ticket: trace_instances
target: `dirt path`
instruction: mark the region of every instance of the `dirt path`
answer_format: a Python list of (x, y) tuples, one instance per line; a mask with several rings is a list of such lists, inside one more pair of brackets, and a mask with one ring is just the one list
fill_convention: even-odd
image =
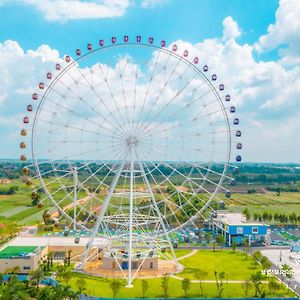
[[(77, 204), (83, 205), (84, 204), (93, 197), (91, 196), (87, 196), (83, 198), (82, 198), (78, 200), (77, 199)], [(51, 213), (51, 218), (58, 218), (59, 216), (59, 212), (60, 211), (56, 210)], [(65, 211), (73, 208), (74, 207), (74, 203), (71, 203), (67, 205), (62, 208)]]

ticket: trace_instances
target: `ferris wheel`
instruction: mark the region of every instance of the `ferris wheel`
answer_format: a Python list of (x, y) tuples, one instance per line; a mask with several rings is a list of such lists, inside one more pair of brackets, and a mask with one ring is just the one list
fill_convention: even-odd
[[(88, 259), (88, 254), (97, 236), (103, 236), (126, 250), (128, 271), (123, 272), (130, 286), (136, 272), (132, 270), (131, 259), (143, 250), (146, 257), (166, 244), (171, 245), (170, 234), (187, 224), (193, 224), (210, 209), (210, 205), (221, 193), (230, 196), (230, 192), (223, 182), (231, 177), (226, 174), (232, 160), (242, 161), (238, 151), (242, 149), (241, 132), (238, 128), (239, 120), (235, 115), (235, 107), (231, 103), (231, 98), (216, 75), (201, 59), (175, 44), (167, 46), (164, 40), (156, 44), (154, 38), (143, 39), (139, 35), (132, 40), (127, 36), (120, 38), (112, 37), (108, 44), (102, 38), (96, 48), (90, 42), (85, 53), (77, 49), (73, 58), (68, 54), (54, 66), (54, 70), (47, 73), (45, 81), (39, 83), (37, 92), (33, 93), (31, 102), (27, 107), (28, 114), (23, 119), (24, 127), (21, 131), (22, 140), (20, 147), (31, 152), (31, 158), (23, 169), (28, 184), (34, 184), (33, 198), (38, 196), (37, 205), (42, 206), (49, 198), (57, 215), (57, 222), (72, 226), (74, 231), (88, 232), (90, 237), (83, 259), (83, 265)], [(20, 159), (25, 162), (30, 155), (24, 152)]]

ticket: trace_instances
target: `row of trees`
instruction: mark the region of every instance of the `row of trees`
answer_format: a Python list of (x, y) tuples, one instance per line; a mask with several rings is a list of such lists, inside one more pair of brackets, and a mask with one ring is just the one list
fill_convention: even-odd
[[(242, 282), (242, 287), (245, 297), (248, 297), (252, 288), (254, 288), (254, 297), (259, 297), (264, 298), (268, 292), (272, 295), (274, 295), (278, 293), (282, 286), (278, 280), (274, 277), (268, 277), (268, 291), (264, 287), (263, 289), (263, 282), (265, 278), (260, 271), (251, 275), (249, 279)], [(214, 273), (215, 281), (217, 292), (217, 297), (220, 298), (222, 297), (227, 284), (227, 274), (224, 272), (215, 270)], [(204, 281), (208, 274), (205, 270), (199, 270), (193, 274), (199, 285), (199, 296), (205, 296)], [(170, 298), (170, 278), (168, 274), (165, 274), (161, 279), (161, 283), (162, 293), (164, 298)], [(192, 286), (191, 279), (185, 277), (181, 282), (181, 289), (183, 290), (183, 294), (185, 298), (190, 297), (190, 291)], [(114, 298), (117, 297), (120, 291), (123, 286), (119, 279), (115, 279), (110, 283), (110, 287)], [(143, 279), (141, 282), (142, 297), (144, 298), (147, 296), (147, 292), (149, 288), (149, 284), (147, 280)]]
[(18, 186), (11, 186), (7, 188), (3, 187), (0, 188), (0, 195), (12, 195), (16, 193), (17, 190), (18, 192), (19, 188)]
[(243, 209), (243, 213), (245, 216), (247, 220), (253, 218), (253, 220), (258, 221), (274, 221), (283, 224), (290, 223), (295, 224), (300, 223), (300, 215), (298, 215), (294, 212), (289, 214), (279, 213), (266, 212), (260, 213), (254, 213), (251, 215), (248, 208)]

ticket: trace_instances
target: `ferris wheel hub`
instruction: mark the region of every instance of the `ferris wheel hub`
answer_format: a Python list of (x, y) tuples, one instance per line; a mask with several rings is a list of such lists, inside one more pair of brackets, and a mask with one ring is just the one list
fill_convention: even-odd
[(126, 140), (127, 146), (130, 147), (136, 147), (138, 144), (138, 139), (134, 136), (129, 136)]

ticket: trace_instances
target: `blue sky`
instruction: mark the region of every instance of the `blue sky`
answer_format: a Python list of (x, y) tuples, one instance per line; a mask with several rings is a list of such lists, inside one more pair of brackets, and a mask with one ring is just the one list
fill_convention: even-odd
[(175, 42), (195, 52), (217, 70), (234, 97), (242, 120), (243, 140), (245, 147), (243, 155), (245, 161), (253, 161), (300, 162), (299, 154), (300, 106), (300, 24), (298, 20), (300, 12), (300, 0), (242, 0), (186, 0), (144, 0), (140, 1), (114, 0), (107, 1), (97, 0), (84, 1), (80, 0), (0, 0), (0, 63), (3, 73), (0, 80), (0, 138), (7, 141), (0, 147), (0, 156), (6, 158), (18, 157), (20, 152), (18, 148), (19, 139), (18, 130), (21, 125), (20, 118), (28, 101), (33, 88), (50, 66), (66, 53), (74, 53), (75, 48), (84, 48), (87, 42), (96, 43), (100, 37), (107, 40), (114, 35), (121, 37), (125, 34), (132, 36), (139, 34), (146, 37), (151, 35), (158, 39), (165, 39), (169, 45)]

